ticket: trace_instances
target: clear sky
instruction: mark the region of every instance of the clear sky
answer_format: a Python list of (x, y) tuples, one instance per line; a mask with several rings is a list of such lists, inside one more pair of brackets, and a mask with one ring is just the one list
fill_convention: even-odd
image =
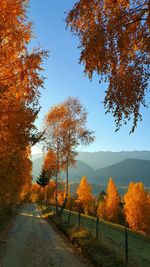
[[(29, 18), (33, 23), (33, 30), (36, 37), (31, 43), (31, 47), (35, 45), (50, 51), (50, 55), (48, 59), (44, 64), (45, 71), (43, 73), (47, 78), (45, 82), (45, 88), (42, 92), (40, 101), (41, 109), (36, 124), (40, 130), (44, 116), (51, 106), (63, 101), (69, 96), (73, 96), (78, 97), (89, 113), (87, 125), (89, 129), (95, 131), (96, 139), (94, 143), (87, 147), (79, 150), (86, 151), (102, 151), (141, 150), (150, 150), (150, 143), (149, 139), (150, 135), (150, 125), (149, 121), (150, 115), (150, 109), (142, 109), (143, 121), (139, 123), (135, 133), (128, 135), (132, 125), (123, 126), (118, 133), (115, 132), (115, 124), (111, 115), (105, 115), (105, 111), (101, 102), (104, 96), (104, 92), (107, 85), (98, 83), (98, 79), (96, 76), (91, 83), (88, 78), (84, 76), (83, 67), (78, 64), (79, 56), (79, 51), (77, 47), (79, 43), (77, 37), (73, 36), (69, 29), (66, 31), (65, 18), (65, 11), (71, 9), (76, 1), (74, 0), (30, 0)], [(35, 147), (33, 149), (33, 153), (39, 152), (39, 148)]]

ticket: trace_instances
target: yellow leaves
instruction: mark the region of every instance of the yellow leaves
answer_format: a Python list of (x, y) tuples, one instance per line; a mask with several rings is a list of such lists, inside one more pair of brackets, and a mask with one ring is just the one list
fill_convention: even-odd
[(29, 155), (30, 153), (28, 148), (31, 142), (31, 138), (34, 134), (35, 128), (33, 124), (37, 114), (38, 107), (37, 102), (39, 94), (38, 87), (43, 85), (43, 78), (40, 77), (40, 65), (45, 52), (36, 50), (29, 54), (27, 44), (30, 40), (31, 36), (31, 24), (26, 22), (27, 5), (28, 1), (24, 0), (19, 0), (15, 1), (11, 0), (1, 0), (0, 7), (0, 41), (0, 89), (1, 91), (0, 106), (1, 115), (0, 120), (1, 129), (0, 142), (0, 175), (2, 178), (2, 182), (0, 190), (3, 195), (7, 195), (6, 199), (0, 195), (0, 203), (3, 202), (4, 207), (9, 203), (14, 204), (24, 197), (31, 182), (31, 163), (29, 159)]
[(116, 187), (112, 179), (113, 178), (110, 178), (108, 183), (107, 190), (106, 196), (107, 194), (105, 205), (106, 203), (106, 208), (107, 216), (108, 220), (116, 222), (118, 221), (119, 209), (120, 196), (119, 195)]
[(140, 183), (135, 183), (131, 182), (129, 185), (128, 190), (124, 197), (125, 205), (125, 213), (126, 219), (129, 225), (133, 230), (142, 231), (148, 234), (150, 234), (149, 226), (150, 218), (150, 210), (149, 195), (147, 191), (145, 190), (143, 185), (140, 181)]
[(66, 110), (64, 105), (62, 104), (63, 105), (58, 105), (51, 108), (51, 109), (46, 116), (45, 120), (48, 125), (51, 126), (49, 125), (53, 124), (53, 122), (59, 123), (63, 122), (64, 118), (64, 115)]
[(137, 43), (134, 43), (134, 50), (137, 51), (139, 49)]
[[(133, 126), (131, 131), (134, 131), (138, 121), (141, 117), (140, 110), (140, 106), (143, 105), (145, 97), (145, 93), (148, 87), (149, 75), (149, 64), (148, 60), (149, 56), (149, 34), (150, 30), (149, 25), (149, 11), (148, 1), (138, 0), (140, 1), (128, 0), (97, 0), (85, 1), (81, 0), (76, 3), (71, 11), (67, 14), (66, 22), (71, 31), (78, 35), (80, 42), (80, 50), (81, 50), (79, 62), (84, 65), (84, 71), (91, 81), (94, 73), (94, 71), (102, 82), (104, 77), (109, 85), (106, 91), (106, 96), (104, 102), (104, 107), (106, 108), (106, 112), (112, 113), (118, 130), (123, 123), (127, 123), (130, 119), (133, 120)], [(125, 67), (125, 71), (117, 67), (121, 65)], [(126, 95), (126, 89), (130, 92), (128, 98)], [(124, 75), (123, 81), (121, 80)]]
[(104, 201), (100, 203), (98, 209), (97, 213), (99, 217), (103, 219), (107, 219), (107, 215), (106, 208), (105, 199)]
[(113, 178), (110, 178), (108, 184), (107, 188), (106, 197), (99, 205), (98, 212), (99, 216), (110, 221), (114, 222), (118, 222), (119, 214), (120, 206), (119, 208), (120, 197), (118, 193), (117, 189), (112, 179)]
[(94, 139), (92, 132), (87, 130), (86, 127), (87, 113), (77, 98), (70, 97), (63, 102), (55, 106), (51, 107), (50, 111), (47, 114), (45, 118), (45, 137), (48, 144), (47, 147), (54, 151), (55, 155), (59, 158), (61, 168), (65, 169), (67, 165), (69, 166), (75, 163), (75, 158), (76, 154), (75, 149), (80, 144), (85, 144), (92, 142)]
[(52, 176), (56, 174), (56, 167), (57, 169), (56, 162), (56, 156), (54, 152), (52, 152), (54, 151), (49, 149), (47, 153), (44, 158), (44, 162), (43, 166), (47, 173), (50, 179), (51, 177)]
[(1, 42), (1, 44), (2, 46), (7, 44), (9, 40), (8, 37), (5, 37)]
[(77, 193), (78, 197), (77, 201), (82, 204), (83, 208), (86, 210), (88, 210), (90, 207), (90, 205), (94, 198), (92, 194), (92, 188), (90, 184), (88, 183), (87, 178), (86, 176), (83, 176), (81, 180), (78, 188), (77, 189)]

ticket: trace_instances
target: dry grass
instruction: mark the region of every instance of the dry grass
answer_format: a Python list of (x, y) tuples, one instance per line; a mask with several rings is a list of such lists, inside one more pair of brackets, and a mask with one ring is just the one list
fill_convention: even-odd
[[(94, 266), (105, 267), (123, 267), (127, 266), (125, 262), (124, 251), (125, 250), (120, 249), (112, 243), (110, 239), (104, 238), (106, 237), (102, 235), (101, 234), (99, 239), (94, 238), (88, 230), (88, 226), (87, 229), (83, 227), (78, 230), (77, 224), (73, 223), (73, 219), (70, 225), (67, 224), (67, 222), (68, 214), (65, 212), (61, 219), (48, 208), (43, 206), (44, 207), (40, 207), (41, 213), (42, 213), (44, 218), (53, 223), (66, 235), (67, 235), (70, 240), (76, 247), (80, 248), (86, 257), (91, 261)], [(128, 267), (145, 267), (149, 266), (149, 263), (142, 261), (142, 263), (134, 257), (130, 258), (130, 260), (128, 264)], [(113, 227), (111, 224), (110, 230), (108, 227), (109, 231), (113, 231)], [(87, 219), (89, 220), (90, 218), (88, 215)], [(115, 229), (114, 231), (116, 231), (116, 226), (115, 224)], [(120, 226), (119, 228), (119, 233), (120, 231)], [(138, 237), (137, 235), (137, 239), (138, 241)]]

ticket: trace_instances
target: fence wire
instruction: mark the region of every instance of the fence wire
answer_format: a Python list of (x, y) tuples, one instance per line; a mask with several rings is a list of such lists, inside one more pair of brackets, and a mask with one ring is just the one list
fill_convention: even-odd
[[(100, 219), (99, 222), (98, 227), (99, 231), (99, 236), (98, 238), (103, 240), (104, 241), (108, 244), (112, 246), (115, 250), (121, 252), (125, 257), (125, 230), (124, 226), (104, 221), (105, 220)], [(128, 229), (128, 242), (129, 258), (133, 258), (133, 256), (140, 259), (145, 262), (144, 266), (150, 266), (150, 256), (148, 256), (148, 260), (145, 254), (149, 255), (150, 241), (147, 241), (147, 246), (145, 242), (146, 241), (144, 235), (143, 237), (135, 233)], [(81, 215), (80, 228), (84, 228), (91, 236), (96, 237), (96, 218), (91, 216), (86, 215), (81, 213)], [(61, 223), (78, 229), (79, 224), (78, 220), (79, 216), (78, 212), (72, 211), (71, 212), (69, 224), (68, 223), (69, 210), (64, 209), (63, 212), (61, 219)], [(54, 206), (52, 206), (48, 208), (54, 213), (56, 213), (56, 210)], [(148, 265), (147, 264), (148, 261)]]

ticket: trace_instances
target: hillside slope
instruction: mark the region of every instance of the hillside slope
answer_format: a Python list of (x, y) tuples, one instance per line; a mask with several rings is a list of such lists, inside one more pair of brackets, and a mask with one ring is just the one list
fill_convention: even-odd
[[(94, 170), (87, 164), (79, 160), (77, 161), (76, 166), (69, 168), (69, 178), (70, 182), (78, 183), (83, 175), (87, 176), (89, 182), (92, 183), (99, 184), (97, 185), (102, 184), (106, 185), (110, 176), (113, 178), (118, 186), (128, 186), (129, 182), (132, 181), (139, 182), (137, 181), (142, 181), (145, 186), (150, 187), (150, 161), (148, 160), (130, 159), (128, 159), (123, 161), (104, 168), (98, 170)], [(42, 157), (39, 157), (34, 160), (33, 161), (33, 180), (35, 181), (37, 178), (41, 170), (42, 166), (42, 161), (43, 161)], [(61, 172), (61, 177), (65, 178), (65, 174)]]
[(33, 180), (35, 181), (39, 175), (41, 171), (43, 162), (43, 157), (40, 157), (36, 158), (36, 159), (32, 161), (32, 172)]
[(130, 159), (128, 159), (108, 167), (95, 171), (95, 182), (98, 183), (107, 184), (107, 182), (110, 176), (114, 179), (115, 183), (120, 186), (127, 186), (131, 180), (137, 182), (142, 181), (145, 186), (150, 187), (150, 161), (146, 160)]
[[(70, 167), (69, 170), (69, 180), (72, 182), (79, 182), (81, 180), (82, 176), (87, 176), (90, 183), (91, 182), (92, 182), (94, 175), (95, 177), (94, 171), (90, 166), (83, 162), (79, 160), (75, 163), (77, 164), (73, 167)], [(40, 157), (33, 160), (33, 166), (32, 173), (34, 182), (35, 181), (39, 175), (41, 171), (43, 160), (43, 159), (44, 158)], [(63, 171), (61, 174), (62, 179), (63, 178), (65, 178), (65, 174)]]
[(77, 159), (83, 161), (94, 169), (97, 170), (117, 163), (122, 161), (126, 159), (137, 159), (146, 160), (150, 160), (150, 151), (129, 151), (113, 152), (109, 151), (103, 152), (105, 151), (101, 151), (97, 152), (79, 152), (79, 154), (77, 157)]

